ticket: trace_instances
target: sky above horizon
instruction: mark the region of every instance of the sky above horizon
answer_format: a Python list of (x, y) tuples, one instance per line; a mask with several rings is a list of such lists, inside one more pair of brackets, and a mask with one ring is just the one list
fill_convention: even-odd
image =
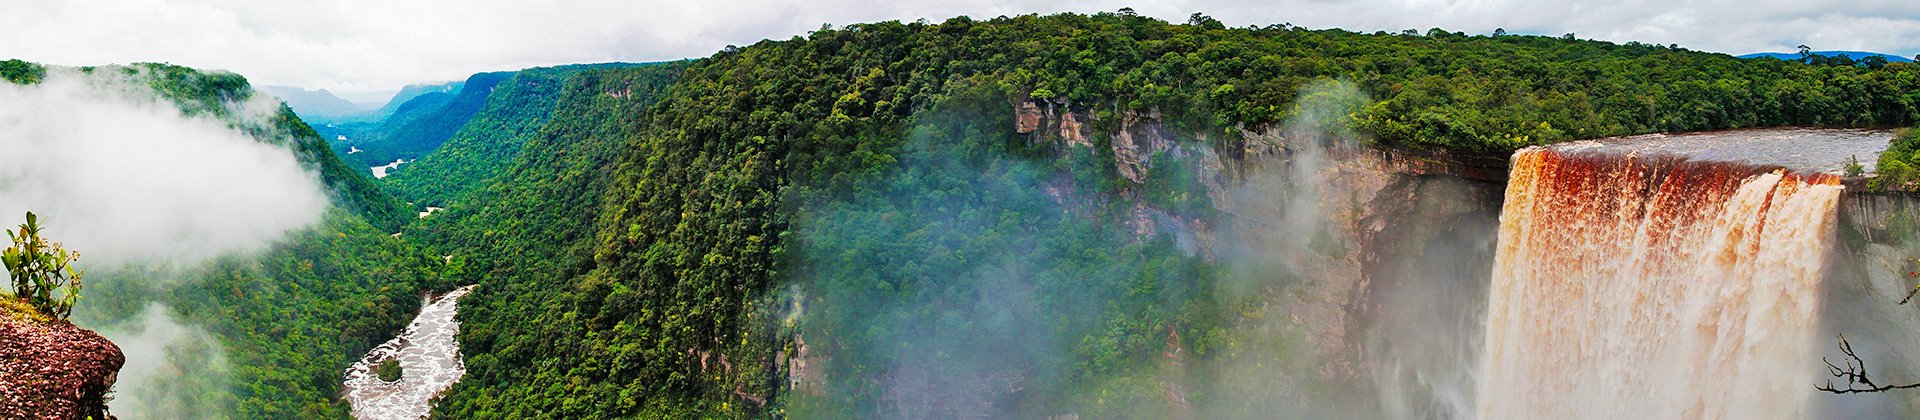
[(938, 22), (960, 14), (982, 19), (1005, 15), (1068, 12), (1092, 13), (1130, 7), (1145, 15), (1179, 23), (1198, 11), (1233, 26), (1287, 23), (1312, 28), (1338, 28), (1366, 32), (1434, 28), (1478, 34), (1502, 28), (1512, 33), (1562, 35), (1619, 42), (1635, 41), (1734, 54), (1793, 51), (1801, 43), (1818, 50), (1860, 50), (1912, 57), (1920, 47), (1920, 11), (1905, 0), (1747, 2), (1730, 0), (1650, 0), (1541, 2), (1522, 0), (1170, 0), (1162, 1), (868, 0), (689, 2), (594, 0), (318, 0), (298, 2), (267, 2), (248, 0), (93, 0), (8, 2), (0, 5), (0, 57), (63, 65), (92, 65), (152, 61), (237, 72), (258, 85), (284, 85), (326, 89), (355, 102), (379, 102), (405, 84), (459, 80), (477, 72), (585, 62), (639, 62), (704, 57), (726, 46), (803, 35), (822, 26), (888, 20)]

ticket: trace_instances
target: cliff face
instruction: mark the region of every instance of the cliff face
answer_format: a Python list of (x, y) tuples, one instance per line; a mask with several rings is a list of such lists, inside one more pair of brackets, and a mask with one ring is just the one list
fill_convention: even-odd
[[(1187, 249), (1229, 267), (1272, 264), (1289, 268), (1280, 272), (1236, 268), (1227, 288), (1263, 307), (1238, 322), (1235, 333), (1246, 337), (1297, 337), (1283, 345), (1304, 350), (1286, 361), (1258, 351), (1249, 356), (1217, 356), (1213, 362), (1247, 374), (1222, 378), (1214, 393), (1272, 396), (1275, 384), (1319, 382), (1342, 390), (1343, 397), (1303, 396), (1289, 404), (1319, 415), (1402, 418), (1469, 414), (1449, 396), (1469, 387), (1488, 279), (1506, 164), (1502, 159), (1365, 147), (1352, 140), (1321, 138), (1276, 127), (1239, 127), (1226, 137), (1171, 128), (1157, 111), (1125, 111), (1091, 129), (1087, 113), (1060, 102), (1014, 102), (1015, 130), (1066, 154), (1084, 148), (1109, 148), (1115, 173), (1132, 185), (1124, 194), (1136, 198), (1134, 219), (1124, 221), (1143, 237), (1170, 233)], [(1200, 183), (1216, 217), (1201, 217), (1156, 207), (1138, 193), (1155, 188), (1156, 171), (1181, 170)], [(1170, 392), (1201, 386), (1170, 381)]]
[(117, 346), (100, 335), (63, 321), (39, 322), (24, 316), (8, 316), (13, 312), (0, 307), (0, 418), (15, 419), (108, 419), (105, 398), (126, 358)]
[[(1838, 358), (1839, 352), (1835, 338), (1841, 335), (1859, 352), (1876, 380), (1891, 383), (1920, 383), (1920, 340), (1920, 313), (1913, 302), (1901, 303), (1914, 288), (1916, 272), (1920, 272), (1920, 231), (1915, 222), (1920, 215), (1920, 196), (1901, 193), (1869, 193), (1850, 185), (1847, 193), (1841, 196), (1838, 211), (1839, 249), (1830, 257), (1827, 278), (1821, 289), (1823, 340), (1814, 347), (1824, 356)], [(1903, 393), (1871, 393), (1840, 396), (1816, 395), (1815, 403), (1816, 412), (1833, 413), (1832, 418), (1911, 418), (1920, 411), (1920, 402)]]

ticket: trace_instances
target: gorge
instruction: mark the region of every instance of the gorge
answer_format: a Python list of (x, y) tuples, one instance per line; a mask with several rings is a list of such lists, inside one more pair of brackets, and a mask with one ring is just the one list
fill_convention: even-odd
[[(70, 68), (0, 60), (1, 91), (0, 122), (0, 157), (0, 209), (44, 211), (92, 269), (74, 325), (98, 330), (126, 353), (113, 414), (125, 418), (1180, 418), (1913, 417), (1920, 409), (1905, 393), (1826, 394), (1825, 362), (1866, 366), (1883, 385), (1920, 380), (1920, 312), (1904, 304), (1919, 247), (1920, 131), (1892, 129), (1920, 122), (1920, 64), (1754, 59), (1664, 45), (1540, 35), (1230, 26), (1203, 15), (1170, 22), (1126, 11), (864, 23), (775, 37), (675, 61), (561, 65), (479, 73), (404, 90), (378, 110), (344, 117), (283, 106), (236, 74), (159, 64)], [(143, 116), (191, 122), (196, 131), (141, 130), (94, 108), (64, 108), (75, 80), (111, 77)], [(259, 154), (228, 160), (208, 147), (148, 147), (203, 135)], [(265, 180), (298, 181), (302, 200), (275, 199), (289, 187), (241, 188)], [(104, 155), (147, 166), (73, 164)], [(281, 177), (242, 164), (272, 159)], [(148, 217), (160, 202), (182, 218)], [(280, 224), (240, 217), (295, 216)], [(203, 238), (247, 239), (222, 248)]]

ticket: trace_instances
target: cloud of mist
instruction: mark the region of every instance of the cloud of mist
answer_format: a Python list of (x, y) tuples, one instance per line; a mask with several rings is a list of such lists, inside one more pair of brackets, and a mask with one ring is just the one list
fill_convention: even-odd
[(101, 330), (102, 334), (122, 348), (128, 360), (119, 373), (111, 408), (116, 417), (132, 420), (147, 419), (208, 419), (227, 418), (232, 410), (228, 366), (218, 340), (202, 328), (182, 324), (171, 315), (165, 306), (154, 302), (144, 310), (137, 325), (120, 326)]
[[(1050, 158), (1033, 161), (997, 148), (1027, 139), (1000, 139), (1002, 104), (974, 113), (945, 110), (925, 118), (879, 180), (844, 199), (807, 204), (796, 227), (803, 307), (799, 330), (808, 346), (806, 373), (797, 377), (795, 416), (949, 417), (979, 415), (1002, 417), (1088, 416), (1238, 418), (1443, 417), (1471, 412), (1472, 369), (1492, 250), (1498, 189), (1457, 180), (1399, 175), (1378, 164), (1344, 122), (1369, 99), (1350, 84), (1324, 80), (1304, 89), (1287, 125), (1253, 136), (1245, 161), (1223, 162), (1203, 144), (1151, 125), (1132, 128), (1132, 144), (1154, 153), (1145, 183), (1122, 191), (1100, 190), (1115, 163), (1094, 150), (1058, 144)], [(826, 396), (828, 409), (819, 412), (807, 395)], [(1211, 203), (1191, 207), (1193, 196)]]
[(48, 237), (82, 254), (78, 265), (89, 272), (74, 320), (105, 335), (128, 356), (115, 387), (115, 413), (125, 418), (209, 418), (228, 411), (226, 364), (218, 341), (200, 327), (179, 322), (158, 301), (167, 288), (211, 258), (259, 251), (294, 230), (316, 223), (330, 204), (321, 184), (280, 141), (256, 139), (247, 132), (266, 132), (281, 103), (264, 93), (224, 104), (224, 112), (188, 117), (174, 103), (158, 97), (143, 78), (110, 67), (87, 73), (67, 68), (50, 68), (44, 82), (32, 85), (0, 84), (0, 227), (22, 223), (26, 210), (37, 213)]
[[(187, 266), (224, 254), (257, 249), (293, 230), (317, 222), (328, 202), (316, 175), (305, 170), (288, 149), (257, 140), (225, 122), (206, 117), (185, 117), (173, 104), (155, 98), (144, 84), (116, 77), (87, 75), (67, 69), (52, 69), (43, 83), (32, 85), (0, 84), (0, 226), (21, 224), (25, 211), (37, 212), (51, 237), (82, 253), (84, 267), (105, 267), (131, 263), (164, 262)], [(232, 106), (244, 124), (261, 124), (279, 106), (264, 94)]]
[[(1002, 217), (1044, 209), (1045, 198), (1034, 190), (1013, 190), (1007, 183), (1029, 185), (1040, 172), (1026, 163), (1011, 161), (992, 162), (985, 168), (908, 156), (905, 166), (883, 181), (888, 197), (870, 196), (816, 210), (801, 224), (800, 235), (805, 244), (807, 311), (800, 328), (815, 357), (826, 356), (820, 365), (830, 406), (825, 412), (798, 410), (796, 416), (951, 417), (975, 412), (1014, 416), (1015, 387), (1057, 380), (1066, 352), (1051, 322), (1045, 322), (1048, 302), (1071, 302), (1059, 296), (1047, 299), (1042, 284), (1059, 281), (1034, 265), (1050, 265), (1058, 258), (1039, 249), (1045, 233)], [(910, 149), (926, 149), (936, 142), (916, 139)], [(916, 182), (914, 174), (930, 174), (927, 185)]]
[(1252, 134), (1239, 181), (1229, 185), (1216, 204), (1227, 215), (1216, 250), (1230, 275), (1222, 280), (1221, 306), (1251, 308), (1240, 312), (1229, 335), (1240, 344), (1209, 361), (1215, 408), (1209, 415), (1226, 418), (1458, 418), (1472, 415), (1474, 375), (1500, 195), (1498, 186), (1446, 177), (1400, 175), (1378, 154), (1363, 147), (1363, 136), (1348, 129), (1348, 116), (1371, 100), (1350, 83), (1325, 80), (1304, 86), (1284, 126)]

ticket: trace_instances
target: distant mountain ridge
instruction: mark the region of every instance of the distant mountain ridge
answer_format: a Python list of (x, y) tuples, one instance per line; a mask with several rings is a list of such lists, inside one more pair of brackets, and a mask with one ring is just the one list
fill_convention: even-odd
[[(1823, 56), (1844, 56), (1856, 60), (1873, 56), (1882, 56), (1889, 62), (1914, 62), (1913, 58), (1890, 54), (1872, 52), (1833, 50), (1827, 51), (1813, 51), (1812, 54)], [(1762, 52), (1735, 56), (1738, 58), (1747, 59), (1767, 57), (1785, 60), (1798, 60), (1801, 56), (1796, 52)]]
[(404, 104), (420, 96), (433, 93), (457, 94), (464, 88), (465, 80), (447, 82), (411, 84), (404, 87), (389, 99), (390, 100), (374, 112), (375, 119), (384, 118), (392, 114)]
[(342, 117), (365, 112), (375, 108), (369, 105), (354, 103), (338, 97), (325, 89), (311, 90), (299, 87), (287, 86), (264, 85), (260, 88), (286, 102), (297, 114), (313, 118), (321, 118)]

